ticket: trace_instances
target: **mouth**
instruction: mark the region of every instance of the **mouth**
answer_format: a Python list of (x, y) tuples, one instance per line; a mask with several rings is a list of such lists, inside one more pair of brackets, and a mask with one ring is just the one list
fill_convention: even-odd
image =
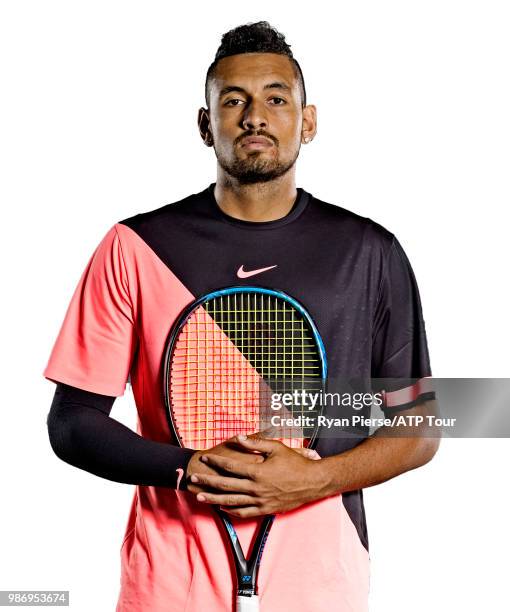
[(242, 139), (241, 146), (246, 149), (263, 149), (268, 148), (273, 146), (273, 143), (268, 139), (263, 137), (257, 136), (250, 136)]

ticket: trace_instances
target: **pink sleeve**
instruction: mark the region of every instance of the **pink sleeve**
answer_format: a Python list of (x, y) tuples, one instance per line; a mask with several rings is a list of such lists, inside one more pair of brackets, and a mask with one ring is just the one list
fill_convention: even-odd
[(120, 397), (124, 392), (136, 343), (134, 316), (127, 275), (119, 237), (115, 226), (110, 229), (93, 254), (80, 280), (72, 298), (44, 374), (46, 378), (100, 394)]

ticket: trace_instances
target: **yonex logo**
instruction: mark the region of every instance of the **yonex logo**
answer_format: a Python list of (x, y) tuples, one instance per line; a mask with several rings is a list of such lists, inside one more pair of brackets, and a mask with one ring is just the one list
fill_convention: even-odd
[(274, 265), (254, 270), (250, 271), (245, 271), (244, 269), (244, 265), (241, 265), (237, 272), (237, 276), (242, 279), (251, 277), (252, 276), (259, 274), (277, 267), (277, 265)]

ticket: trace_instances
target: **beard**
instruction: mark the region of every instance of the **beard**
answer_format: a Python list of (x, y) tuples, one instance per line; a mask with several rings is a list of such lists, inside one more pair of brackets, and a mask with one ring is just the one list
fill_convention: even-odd
[(228, 159), (219, 154), (215, 147), (216, 156), (219, 164), (224, 171), (238, 181), (242, 185), (268, 182), (278, 178), (283, 175), (291, 169), (295, 163), (299, 154), (299, 147), (291, 160), (284, 161), (280, 160), (278, 156), (274, 159), (265, 159), (261, 153), (253, 153), (244, 159), (235, 158), (234, 160)]

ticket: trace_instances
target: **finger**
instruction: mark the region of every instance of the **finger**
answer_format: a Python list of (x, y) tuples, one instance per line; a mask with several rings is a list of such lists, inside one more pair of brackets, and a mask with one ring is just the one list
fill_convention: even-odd
[(192, 474), (190, 478), (191, 482), (202, 487), (207, 487), (221, 491), (231, 491), (245, 493), (253, 493), (254, 481), (237, 478), (232, 478), (210, 474), (198, 473), (200, 474)]
[(247, 478), (252, 478), (254, 473), (253, 464), (249, 464), (244, 462), (235, 460), (231, 458), (213, 454), (213, 453), (203, 454), (201, 461), (215, 468), (219, 468), (230, 473)]
[(259, 501), (255, 498), (249, 495), (239, 494), (225, 494), (206, 492), (202, 492), (197, 495), (197, 501), (204, 503), (225, 506), (253, 506)]
[(187, 486), (187, 491), (196, 495), (197, 494), (201, 492), (203, 492), (207, 490), (207, 488), (201, 485), (195, 484), (191, 482), (191, 479), (188, 479)]
[(238, 435), (237, 438), (239, 444), (245, 448), (258, 451), (268, 455), (274, 454), (282, 445), (282, 443), (278, 441), (274, 440), (266, 439), (257, 436), (253, 437), (249, 437), (241, 435)]
[(273, 439), (278, 437), (278, 428), (272, 426), (257, 432), (246, 437), (252, 439)]
[(244, 506), (246, 507), (237, 508), (221, 507), (221, 510), (230, 515), (241, 518), (250, 518), (262, 516), (267, 514), (267, 512), (263, 511), (261, 507), (255, 506)]
[(304, 457), (308, 459), (315, 460), (320, 459), (320, 455), (315, 450), (308, 448), (296, 448), (292, 450), (294, 450)]
[[(224, 442), (221, 446), (225, 446), (230, 450), (234, 450), (239, 454), (243, 455), (243, 461), (253, 462), (256, 463), (264, 461), (264, 457), (257, 451), (243, 447), (239, 444), (238, 440), (237, 435), (230, 438)], [(256, 433), (254, 434), (250, 434), (250, 436), (257, 436), (260, 434)], [(211, 448), (210, 451), (215, 452), (215, 448)]]

